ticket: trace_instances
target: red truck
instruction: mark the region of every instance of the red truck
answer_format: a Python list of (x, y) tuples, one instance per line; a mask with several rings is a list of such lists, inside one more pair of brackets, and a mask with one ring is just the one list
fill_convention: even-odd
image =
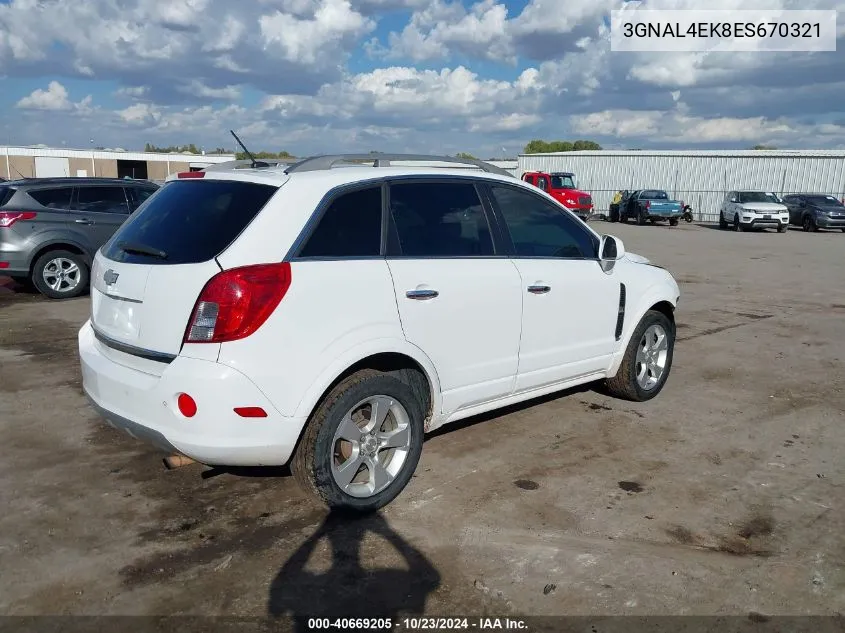
[(575, 187), (574, 174), (570, 172), (558, 172), (548, 173), (537, 171), (530, 171), (522, 174), (521, 179), (545, 191), (585, 221), (593, 212), (593, 201), (590, 193), (579, 190)]

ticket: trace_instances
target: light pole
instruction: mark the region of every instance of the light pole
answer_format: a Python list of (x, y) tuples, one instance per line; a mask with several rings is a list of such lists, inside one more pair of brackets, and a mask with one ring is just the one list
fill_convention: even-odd
[(95, 157), (94, 152), (94, 139), (90, 139), (91, 151), (92, 177), (96, 177)]

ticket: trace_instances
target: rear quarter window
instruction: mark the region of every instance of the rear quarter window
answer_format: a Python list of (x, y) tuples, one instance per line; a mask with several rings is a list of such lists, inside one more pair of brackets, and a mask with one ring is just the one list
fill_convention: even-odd
[[(217, 180), (192, 181), (174, 181), (167, 183), (119, 229), (103, 249), (103, 253), (108, 259), (129, 263), (160, 264), (184, 264), (204, 262), (214, 258), (229, 246), (256, 216), (278, 189), (274, 186), (239, 181)], [(126, 251), (122, 247), (129, 244), (166, 253), (165, 259)]]
[(0, 206), (3, 206), (9, 202), (14, 195), (16, 191), (16, 189), (12, 187), (4, 186), (0, 185)]

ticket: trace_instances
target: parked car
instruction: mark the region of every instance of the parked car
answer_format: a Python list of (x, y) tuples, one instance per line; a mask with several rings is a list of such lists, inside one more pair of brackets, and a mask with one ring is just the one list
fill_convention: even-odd
[(726, 230), (730, 226), (736, 231), (742, 231), (755, 229), (776, 228), (779, 233), (786, 232), (789, 224), (789, 213), (787, 208), (776, 194), (770, 192), (758, 191), (732, 191), (726, 195), (720, 209), (719, 218), (719, 227)]
[(585, 222), (593, 212), (593, 201), (591, 195), (587, 192), (577, 189), (575, 183), (575, 174), (568, 172), (560, 172), (546, 173), (538, 171), (523, 172), (521, 179), (543, 190), (560, 202)]
[(637, 224), (643, 225), (647, 222), (654, 223), (667, 220), (671, 226), (676, 226), (683, 213), (683, 207), (680, 202), (672, 200), (664, 190), (646, 189), (647, 190), (624, 191), (620, 201), (611, 205), (608, 218), (611, 222), (620, 221), (624, 223), (630, 218), (636, 220)]
[[(92, 315), (78, 333), (83, 386), (95, 409), (115, 427), (204, 464), (228, 466), (290, 465), (303, 488), (331, 507), (371, 511), (393, 500), (410, 480), (421, 454), (424, 433), (452, 422), (586, 382), (605, 379), (612, 394), (635, 401), (648, 401), (664, 388), (672, 363), (679, 287), (669, 272), (627, 252), (619, 238), (598, 235), (563, 206), (501, 169), (485, 164), (485, 170), (390, 165), (390, 161), (413, 162), (404, 155), (319, 156), (290, 166), (184, 173), (171, 180), (96, 253), (92, 276)], [(377, 167), (333, 165), (368, 159)], [(428, 157), (429, 162), (462, 162), (458, 158)]]
[(10, 181), (0, 184), (0, 272), (23, 284), (31, 284), (45, 296), (55, 299), (75, 297), (85, 292), (89, 281), (89, 270), (95, 253), (139, 206), (157, 190), (158, 186), (147, 181), (100, 178), (42, 178)]
[(817, 194), (792, 194), (783, 197), (783, 202), (788, 208), (790, 224), (802, 227), (805, 232), (816, 231), (821, 228), (826, 229), (834, 229), (838, 228), (845, 232), (845, 205), (834, 196)]

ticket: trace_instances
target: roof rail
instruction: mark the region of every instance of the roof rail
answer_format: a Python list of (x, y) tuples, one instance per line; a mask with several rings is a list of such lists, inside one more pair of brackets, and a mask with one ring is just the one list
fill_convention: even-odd
[(515, 177), (510, 172), (480, 160), (443, 156), (415, 154), (396, 154), (379, 153), (375, 154), (344, 154), (316, 156), (304, 159), (289, 166), (284, 172), (288, 174), (299, 172), (327, 170), (339, 163), (348, 162), (372, 162), (374, 167), (383, 167), (390, 166), (393, 161), (423, 162), (440, 162), (470, 165), (489, 173), (493, 173), (510, 177)]
[(283, 164), (291, 164), (294, 160), (284, 159), (258, 159), (255, 168), (252, 161), (248, 159), (242, 160), (235, 160), (218, 163), (214, 163), (204, 168), (203, 171), (225, 171), (235, 169), (253, 168), (253, 169), (260, 168), (274, 167)]

